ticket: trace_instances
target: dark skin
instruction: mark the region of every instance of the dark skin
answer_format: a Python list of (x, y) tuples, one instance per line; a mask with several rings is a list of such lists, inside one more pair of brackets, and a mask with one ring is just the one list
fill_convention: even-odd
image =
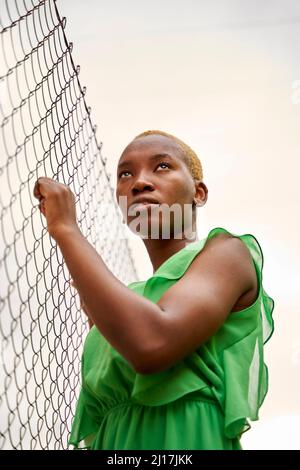
[[(191, 353), (208, 340), (222, 325), (230, 313), (247, 307), (255, 301), (257, 294), (257, 278), (251, 255), (241, 239), (221, 234), (211, 239), (193, 261), (181, 279), (164, 293), (157, 303), (135, 293), (117, 279), (107, 267), (102, 258), (83, 236), (77, 224), (73, 194), (68, 187), (48, 178), (39, 178), (34, 189), (34, 196), (40, 200), (40, 209), (47, 220), (48, 232), (56, 241), (61, 251), (89, 319), (107, 340), (131, 365), (139, 374), (149, 374), (163, 371)], [(120, 161), (131, 159), (131, 168), (122, 181), (117, 183), (116, 196), (127, 195), (129, 205), (132, 198), (145, 194), (155, 197), (162, 203), (192, 203), (194, 197), (201, 205), (207, 200), (207, 189), (204, 184), (189, 179), (183, 156), (165, 136), (147, 136), (127, 147), (121, 156)], [(182, 239), (144, 240), (154, 271), (173, 254), (185, 246), (190, 240)], [(160, 161), (150, 163), (151, 153), (171, 152), (174, 159), (169, 170), (164, 164), (157, 167)]]
[[(183, 157), (182, 150), (170, 139), (164, 136), (156, 135), (150, 135), (136, 140), (129, 144), (123, 152), (118, 163), (116, 195), (118, 202), (121, 196), (127, 197), (128, 207), (136, 200), (137, 196), (157, 199), (159, 203), (164, 203), (170, 206), (176, 203), (184, 209), (184, 204), (192, 205), (193, 199), (200, 205), (204, 205), (207, 199), (208, 191), (206, 185), (202, 182), (194, 180)], [(183, 232), (182, 238), (157, 239), (145, 238), (143, 240), (153, 267), (153, 273), (167, 259), (190, 243), (196, 240), (197, 236), (188, 240)], [(192, 211), (192, 229), (196, 234), (196, 212), (195, 207)], [(135, 216), (122, 213), (127, 223), (131, 223)], [(153, 160), (152, 155), (169, 154)]]

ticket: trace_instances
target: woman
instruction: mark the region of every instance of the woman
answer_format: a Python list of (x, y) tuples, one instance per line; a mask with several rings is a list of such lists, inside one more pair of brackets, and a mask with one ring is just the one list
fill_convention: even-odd
[[(69, 441), (76, 448), (129, 450), (198, 449), (242, 449), (240, 436), (251, 427), (248, 420), (257, 420), (259, 411), (268, 389), (268, 376), (263, 354), (263, 345), (270, 337), (274, 328), (272, 316), (274, 301), (264, 290), (262, 283), (263, 255), (260, 245), (252, 234), (236, 235), (220, 227), (212, 229), (204, 240), (199, 240), (196, 233), (196, 207), (206, 204), (208, 190), (204, 183), (201, 163), (191, 148), (175, 137), (162, 131), (146, 131), (135, 138), (123, 151), (118, 164), (116, 196), (127, 225), (143, 239), (153, 267), (153, 275), (147, 280), (124, 285), (109, 271), (102, 259), (84, 237), (77, 226), (73, 195), (67, 187), (46, 178), (39, 178), (35, 188), (35, 196), (41, 199), (41, 209), (47, 219), (48, 231), (58, 243), (81, 299), (82, 305), (89, 318), (91, 328), (86, 338), (82, 360), (82, 384)], [(167, 213), (161, 209), (174, 207), (181, 210)]]

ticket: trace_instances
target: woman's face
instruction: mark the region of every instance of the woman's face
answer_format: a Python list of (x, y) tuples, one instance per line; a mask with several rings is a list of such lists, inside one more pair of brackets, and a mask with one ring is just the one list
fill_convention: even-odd
[[(181, 211), (182, 220), (184, 220), (184, 210), (190, 212), (190, 219), (192, 215), (192, 202), (198, 190), (204, 196), (205, 192), (202, 186), (197, 186), (185, 162), (183, 152), (177, 144), (167, 137), (159, 135), (149, 135), (136, 139), (127, 146), (120, 157), (117, 168), (116, 198), (123, 214), (124, 219), (131, 230), (140, 235), (146, 236), (140, 225), (138, 231), (134, 221), (138, 216), (140, 221), (148, 219), (145, 226), (149, 230), (154, 223), (158, 224), (160, 232), (160, 239), (162, 227), (170, 226), (170, 236), (174, 236), (174, 232), (182, 231), (183, 227), (180, 223), (176, 226), (175, 221)], [(137, 203), (147, 199), (156, 204), (151, 206), (139, 206), (140, 212), (137, 208)], [(176, 210), (170, 211), (170, 205)], [(165, 204), (159, 208), (158, 204)], [(131, 204), (136, 204), (131, 209)]]

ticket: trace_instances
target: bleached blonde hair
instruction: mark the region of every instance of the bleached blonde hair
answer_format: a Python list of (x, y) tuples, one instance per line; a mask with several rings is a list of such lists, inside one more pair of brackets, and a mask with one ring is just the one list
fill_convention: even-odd
[(133, 140), (137, 139), (144, 136), (153, 135), (160, 135), (165, 136), (171, 139), (177, 143), (183, 151), (188, 167), (193, 178), (198, 180), (203, 181), (203, 170), (201, 162), (199, 158), (195, 152), (184, 142), (180, 139), (173, 135), (163, 131), (157, 130), (147, 130), (137, 135)]

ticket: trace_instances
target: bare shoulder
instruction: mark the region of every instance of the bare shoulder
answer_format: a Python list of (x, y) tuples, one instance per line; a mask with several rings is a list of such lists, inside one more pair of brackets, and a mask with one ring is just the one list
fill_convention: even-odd
[(207, 241), (204, 247), (191, 264), (183, 277), (192, 284), (197, 284), (200, 280), (204, 281), (210, 279), (214, 282), (227, 284), (232, 283), (240, 286), (240, 291), (236, 302), (238, 302), (242, 296), (250, 290), (255, 290), (257, 282), (256, 276), (256, 272), (251, 254), (248, 248), (243, 241), (239, 238), (230, 234), (224, 233), (219, 233)]
[(207, 253), (209, 252), (212, 257), (215, 255), (217, 258), (222, 252), (226, 256), (230, 255), (244, 263), (252, 265), (252, 257), (249, 250), (243, 241), (238, 237), (230, 234), (224, 233), (220, 233), (208, 240), (200, 254)]
[(253, 304), (257, 297), (258, 293), (258, 283), (256, 271), (251, 254), (245, 243), (239, 238), (230, 234), (225, 233), (221, 233), (209, 240), (202, 251), (196, 259), (194, 266), (191, 266), (191, 273), (196, 274), (197, 271), (204, 268), (204, 263), (214, 267), (221, 271), (223, 266), (227, 271), (230, 267), (236, 274), (235, 278), (240, 277), (244, 278), (244, 288), (232, 308), (232, 312), (238, 311), (248, 307)]

